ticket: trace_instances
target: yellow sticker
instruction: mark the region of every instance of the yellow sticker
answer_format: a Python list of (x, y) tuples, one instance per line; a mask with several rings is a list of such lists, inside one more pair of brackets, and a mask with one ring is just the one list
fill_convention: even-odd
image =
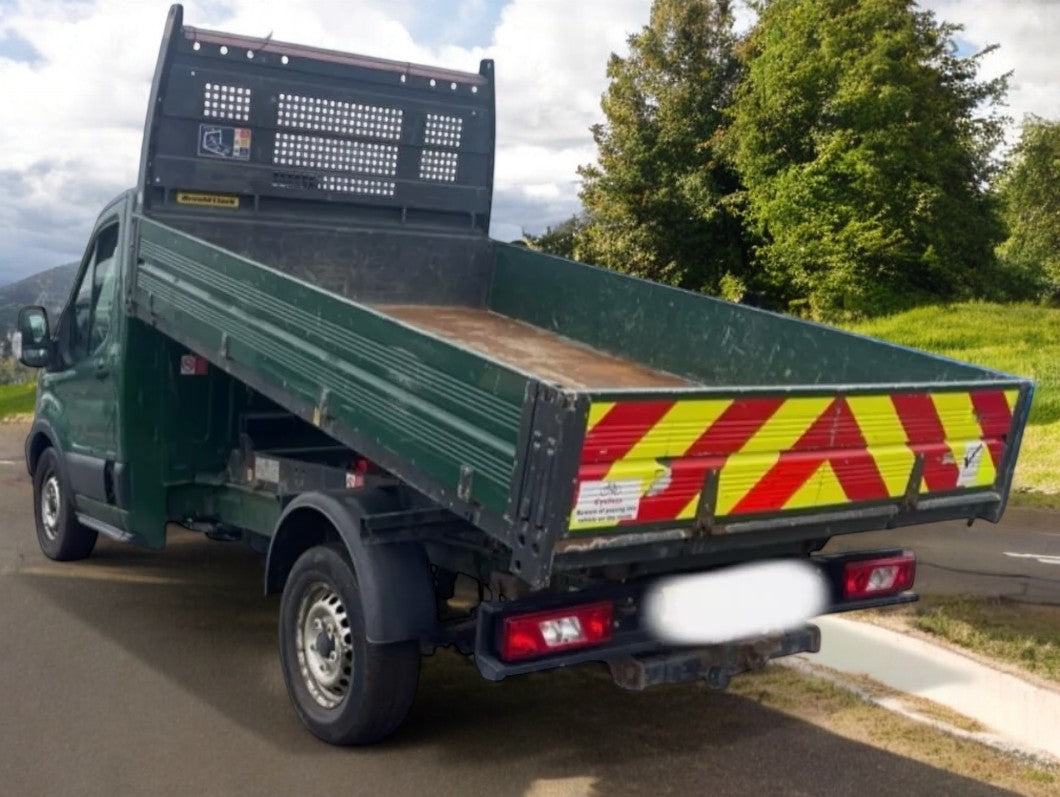
[(178, 203), (185, 204), (208, 206), (216, 207), (239, 208), (239, 196), (213, 194), (184, 192), (178, 192), (176, 198)]

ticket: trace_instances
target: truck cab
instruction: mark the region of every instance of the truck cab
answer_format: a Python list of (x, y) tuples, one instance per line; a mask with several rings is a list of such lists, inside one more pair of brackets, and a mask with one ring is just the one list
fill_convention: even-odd
[[(117, 538), (160, 547), (163, 541), (158, 533), (138, 534), (130, 530), (128, 474), (124, 452), (128, 443), (122, 436), (122, 389), (127, 384), (125, 351), (128, 327), (123, 305), (126, 254), (132, 245), (128, 232), (133, 192), (128, 190), (107, 205), (99, 216), (89, 240), (66, 307), (55, 322), (54, 335), (44, 308), (26, 308), (21, 315), (23, 361), (43, 366), (38, 385), (34, 421), (26, 443), (26, 463), (32, 476), (42, 455), (49, 448), (62, 458), (63, 468), (46, 477), (39, 499), (47, 502), (46, 524), (50, 533), (44, 537), (51, 544), (57, 544), (54, 528), (75, 505), (77, 521), (84, 527), (83, 541), (64, 550), (55, 549), (58, 558), (90, 551), (98, 530)], [(69, 506), (62, 506), (63, 491), (69, 494)]]

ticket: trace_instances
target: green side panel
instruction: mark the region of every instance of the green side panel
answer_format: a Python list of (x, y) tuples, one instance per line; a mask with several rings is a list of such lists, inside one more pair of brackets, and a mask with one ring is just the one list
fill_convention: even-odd
[[(425, 493), (457, 489), (462, 467), (472, 469), (471, 500), (494, 512), (503, 513), (508, 500), (527, 381), (526, 376), (405, 325), (371, 309), (142, 217), (132, 309), (139, 317), (158, 326), (210, 360), (253, 375), (286, 408), (311, 421), (318, 411), (356, 438), (343, 441), (355, 448), (367, 440), (391, 456), (387, 466)], [(401, 263), (394, 263), (395, 279), (400, 279)]]
[(817, 324), (740, 305), (511, 245), (496, 244), (497, 256), (489, 308), (622, 357), (685, 377), (704, 386), (741, 388), (828, 385), (875, 385), (994, 381), (1002, 374)]
[(207, 485), (179, 485), (170, 489), (168, 495), (168, 512), (171, 518), (178, 519), (189, 517), (210, 517), (226, 524), (249, 530), (264, 536), (271, 536), (283, 510), (283, 504), (277, 496), (253, 491), (230, 485), (211, 486)]
[(121, 361), (123, 371), (121, 407), (123, 413), (122, 442), (131, 502), (129, 528), (154, 539), (162, 540), (166, 522), (183, 517), (166, 512), (168, 489), (173, 486), (198, 481), (221, 482), (230, 452), (237, 444), (237, 434), (231, 425), (236, 394), (234, 380), (221, 370), (212, 368), (203, 376), (179, 376), (180, 357), (187, 350), (134, 317), (127, 321), (125, 353)]
[(180, 375), (180, 358), (188, 352), (184, 347), (137, 319), (130, 318), (126, 355), (123, 362), (127, 389), (123, 403), (131, 422), (125, 424), (124, 433), (129, 444), (126, 451), (130, 457), (142, 456), (148, 447), (161, 453), (159, 477), (166, 484), (189, 482), (206, 478), (216, 482), (226, 467), (230, 453), (238, 444), (238, 431), (233, 424), (242, 406), (240, 400), (247, 391), (237, 389), (237, 382), (222, 370), (210, 367), (203, 375)]
[(165, 377), (166, 351), (162, 336), (129, 317), (126, 326), (125, 352), (122, 360), (123, 392), (120, 403), (123, 416), (121, 428), (122, 444), (128, 476), (130, 504), (129, 527), (163, 543), (167, 518), (166, 509), (167, 452), (168, 437), (164, 422), (169, 386)]

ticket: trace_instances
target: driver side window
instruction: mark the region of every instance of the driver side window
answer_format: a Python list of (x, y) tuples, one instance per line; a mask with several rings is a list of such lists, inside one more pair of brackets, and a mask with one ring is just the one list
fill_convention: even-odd
[(71, 307), (70, 334), (67, 349), (70, 364), (76, 364), (97, 351), (106, 340), (110, 325), (116, 272), (116, 253), (119, 227), (116, 221), (100, 230), (96, 237), (90, 261), (82, 275)]

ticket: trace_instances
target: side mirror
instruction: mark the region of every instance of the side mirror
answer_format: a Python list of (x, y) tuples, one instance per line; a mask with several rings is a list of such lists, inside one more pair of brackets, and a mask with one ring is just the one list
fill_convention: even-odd
[(28, 306), (21, 309), (18, 316), (17, 331), (13, 344), (14, 352), (22, 364), (29, 367), (40, 368), (47, 367), (52, 363), (54, 348), (50, 333), (48, 317), (45, 308), (38, 306)]

